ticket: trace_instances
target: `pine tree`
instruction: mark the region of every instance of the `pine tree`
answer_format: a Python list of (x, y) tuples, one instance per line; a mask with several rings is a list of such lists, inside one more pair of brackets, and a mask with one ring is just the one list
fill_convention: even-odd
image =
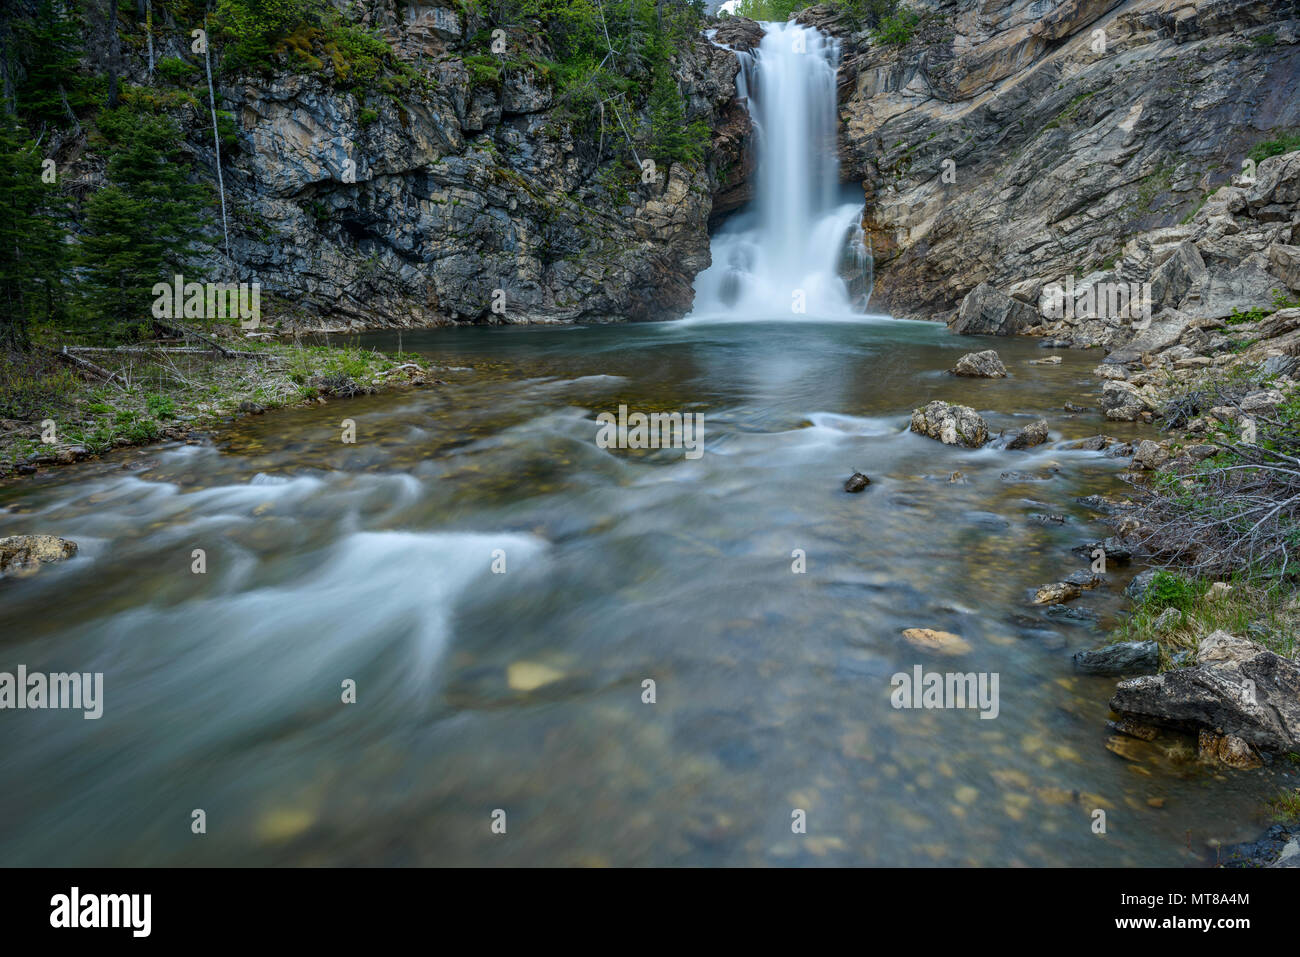
[(126, 107), (100, 113), (98, 127), (109, 143), (108, 184), (85, 203), (85, 227), (78, 258), (84, 268), (83, 299), (88, 319), (111, 338), (130, 338), (150, 329), (154, 284), (170, 279), (171, 271), (183, 268), (194, 244), (205, 240), (206, 219), (201, 213), (208, 190), (190, 182), (180, 147), (181, 139), (172, 123), (163, 117), (138, 114)]
[(24, 350), (30, 346), (30, 325), (33, 319), (56, 317), (62, 300), (64, 263), (62, 232), (57, 223), (60, 202), (56, 190), (43, 180), (43, 159), (36, 145), (15, 118), (0, 114), (0, 344)]
[(34, 131), (76, 122), (75, 112), (89, 104), (84, 82), (76, 73), (82, 45), (76, 5), (72, 0), (40, 0), (30, 17), (16, 19), (13, 25), (14, 60), (19, 73), (15, 83), (16, 111)]

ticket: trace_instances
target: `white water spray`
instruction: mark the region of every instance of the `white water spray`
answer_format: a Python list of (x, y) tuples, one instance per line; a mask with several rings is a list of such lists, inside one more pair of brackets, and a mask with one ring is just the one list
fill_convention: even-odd
[[(696, 278), (694, 317), (797, 318), (804, 313), (815, 316), (847, 316), (860, 313), (870, 290), (870, 257), (863, 245), (860, 226), (861, 202), (845, 202), (840, 189), (837, 153), (836, 73), (839, 56), (838, 41), (797, 23), (766, 23), (764, 37), (753, 54), (737, 51), (742, 66), (737, 78), (738, 95), (747, 100), (754, 129), (757, 165), (754, 202), (727, 222), (712, 238), (712, 265)], [(855, 278), (853, 296), (845, 280), (846, 274)]]

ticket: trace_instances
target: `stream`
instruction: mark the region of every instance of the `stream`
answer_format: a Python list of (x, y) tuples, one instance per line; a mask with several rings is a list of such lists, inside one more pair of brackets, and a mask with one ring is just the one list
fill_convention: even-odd
[[(1132, 429), (1060, 407), (1094, 395), (1093, 355), (1065, 352), (1061, 365), (1032, 365), (1034, 342), (950, 336), (940, 325), (875, 319), (451, 329), (404, 334), (401, 346), (436, 361), (444, 384), (243, 418), (205, 444), (128, 450), (0, 489), (0, 536), (42, 530), (79, 541), (77, 558), (0, 589), (0, 670), (104, 672), (104, 717), (91, 721), (72, 711), (8, 711), (0, 760), (0, 860), (8, 865), (351, 864), (547, 864), (1200, 865), (1213, 861), (1206, 842), (1253, 838), (1272, 772), (1224, 775), (1166, 751), (1167, 743), (1123, 740), (1123, 755), (1107, 750), (1109, 679), (1075, 675), (1069, 655), (1099, 642), (1121, 608), (1125, 568), (1057, 616), (1028, 604), (1032, 587), (1085, 567), (1071, 546), (1109, 533), (1079, 496), (1122, 493), (1123, 459), (1061, 448), (1065, 440)], [(1032, 451), (957, 449), (906, 431), (910, 410), (932, 398), (966, 401), (1002, 430), (1047, 415), (1052, 440)], [(619, 407), (703, 413), (705, 453), (598, 448), (595, 413)], [(1000, 674), (1000, 711), (894, 709), (890, 676), (924, 669)], [(1011, 376), (972, 381), (944, 374), (964, 350), (997, 346)], [(900, 635), (911, 626), (950, 630), (969, 641), (970, 653), (948, 658), (913, 648)], [(859, 496), (841, 490), (854, 468), (873, 479)], [(205, 810), (207, 834), (191, 833), (193, 809)], [(807, 834), (791, 833), (793, 809), (806, 812)], [(1092, 833), (1094, 809), (1107, 811), (1107, 834)], [(343, 418), (356, 422), (356, 443), (340, 441)], [(396, 335), (377, 335), (364, 344), (396, 349)], [(491, 831), (495, 809), (506, 811), (506, 834)], [(192, 572), (194, 548), (206, 552), (206, 573)], [(346, 679), (356, 682), (356, 704), (341, 702)]]

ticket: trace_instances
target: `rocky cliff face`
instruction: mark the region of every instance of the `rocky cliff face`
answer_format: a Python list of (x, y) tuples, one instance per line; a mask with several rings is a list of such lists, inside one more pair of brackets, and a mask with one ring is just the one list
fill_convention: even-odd
[[(703, 161), (674, 163), (646, 184), (633, 163), (611, 161), (611, 142), (574, 135), (555, 107), (550, 82), (538, 72), (505, 72), (496, 83), (478, 79), (465, 58), (484, 55), (482, 24), (450, 0), (368, 3), (367, 24), (382, 29), (395, 51), (427, 77), (424, 93), (363, 97), (333, 89), (323, 76), (286, 73), (222, 84), (223, 106), (237, 116), (240, 149), (223, 160), (233, 213), (231, 259), (208, 262), (211, 273), (259, 281), (278, 307), (263, 311), (292, 316), (294, 326), (323, 329), (424, 325), (463, 321), (504, 322), (677, 318), (691, 307), (693, 277), (710, 263), (707, 227), (717, 192), (736, 204), (749, 118), (735, 96), (736, 57), (702, 39), (677, 53), (675, 77), (688, 98), (687, 121), (704, 120), (715, 133)], [(201, 163), (211, 168), (210, 142), (197, 115), (190, 122), (190, 139)], [(539, 61), (547, 59), (546, 39), (538, 32), (507, 37)], [(622, 122), (636, 123), (624, 107)]]
[(862, 181), (867, 201), (864, 223), (877, 257), (877, 287), (871, 306), (903, 317), (957, 319), (961, 300), (982, 283), (1035, 307), (1043, 285), (1113, 271), (1130, 240), (1189, 219), (1216, 189), (1238, 174), (1249, 147), (1278, 130), (1300, 126), (1300, 30), (1295, 3), (1254, 0), (1072, 0), (1062, 3), (1022, 0), (925, 0), (912, 5), (927, 12), (911, 41), (902, 46), (878, 46), (829, 6), (810, 8), (799, 16), (846, 39), (840, 91), (842, 168), (846, 179)]

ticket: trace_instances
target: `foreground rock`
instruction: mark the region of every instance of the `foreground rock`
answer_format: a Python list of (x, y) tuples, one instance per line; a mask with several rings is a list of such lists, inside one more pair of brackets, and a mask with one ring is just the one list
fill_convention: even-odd
[(1156, 641), (1121, 642), (1100, 648), (1076, 653), (1073, 657), (1075, 668), (1084, 673), (1100, 675), (1150, 674), (1156, 671), (1159, 665), (1159, 647)]
[(42, 564), (64, 561), (74, 556), (78, 550), (77, 543), (49, 535), (20, 535), (0, 539), (0, 576), (25, 577), (37, 572)]
[[(1118, 713), (1151, 724), (1197, 734), (1204, 729), (1214, 735), (1240, 739), (1251, 747), (1270, 752), (1300, 751), (1300, 663), (1286, 659), (1250, 641), (1217, 631), (1200, 642), (1197, 665), (1120, 682), (1109, 706)], [(1241, 747), (1233, 741), (1214, 745), (1239, 755)]]
[(935, 400), (912, 413), (910, 430), (938, 440), (947, 445), (962, 445), (969, 448), (979, 448), (987, 442), (989, 433), (985, 420), (971, 408)]
[(991, 378), (997, 378), (1006, 377), (1007, 371), (997, 352), (993, 350), (986, 350), (981, 352), (965, 354), (959, 359), (954, 368), (950, 370), (951, 374), (959, 376)]

